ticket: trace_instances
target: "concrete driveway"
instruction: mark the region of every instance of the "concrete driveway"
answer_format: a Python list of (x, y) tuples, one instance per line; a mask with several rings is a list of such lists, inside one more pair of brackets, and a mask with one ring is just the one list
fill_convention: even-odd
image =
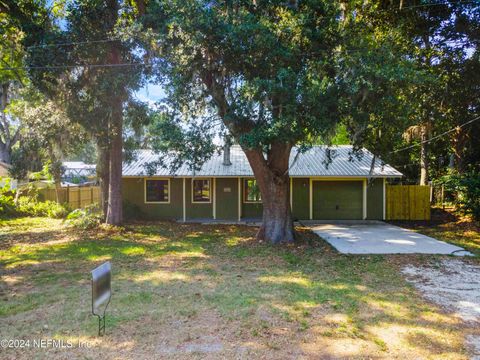
[(365, 222), (353, 222), (332, 223), (308, 221), (302, 221), (303, 225), (309, 227), (312, 231), (325, 240), (342, 253), (349, 254), (413, 254), (417, 253), (426, 254), (450, 254), (462, 256), (472, 254), (459, 247), (397, 226), (378, 221)]

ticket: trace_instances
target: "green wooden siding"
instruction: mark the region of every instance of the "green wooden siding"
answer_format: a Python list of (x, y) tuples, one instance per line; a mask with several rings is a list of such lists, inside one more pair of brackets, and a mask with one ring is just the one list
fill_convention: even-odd
[(380, 178), (375, 179), (367, 185), (367, 219), (376, 220), (383, 220), (383, 180), (384, 179)]
[(123, 198), (124, 202), (129, 202), (139, 207), (146, 217), (148, 219), (181, 219), (183, 216), (182, 204), (183, 199), (182, 188), (182, 179), (170, 178), (170, 203), (160, 204), (145, 203), (145, 199), (144, 178), (123, 178), (122, 185)]
[[(314, 180), (313, 185), (313, 218), (329, 220), (356, 219), (363, 219), (363, 181), (318, 181)], [(123, 200), (138, 206), (147, 219), (183, 219), (183, 178), (170, 178), (170, 204), (148, 204), (144, 202), (145, 195), (144, 178), (123, 178)], [(238, 220), (238, 178), (216, 178), (216, 214), (218, 220)], [(292, 178), (292, 211), (294, 219), (309, 219), (309, 178)], [(383, 179), (376, 179), (367, 188), (367, 219), (383, 219)], [(191, 178), (187, 178), (185, 182), (187, 219), (213, 219), (213, 203), (192, 203), (191, 192)], [(241, 178), (241, 204), (242, 218), (261, 218), (263, 209), (262, 203), (245, 203), (243, 195), (243, 178)], [(211, 184), (213, 191), (213, 178)]]
[(238, 220), (238, 178), (216, 178), (216, 218), (222, 220)]
[(363, 219), (363, 181), (313, 181), (313, 219), (336, 220)]
[(295, 220), (302, 220), (309, 219), (309, 178), (292, 178), (292, 213)]
[[(186, 219), (213, 219), (213, 207), (212, 202), (208, 203), (192, 203), (192, 179), (187, 177), (186, 182)], [(210, 186), (211, 192), (213, 187), (213, 182), (210, 178)]]

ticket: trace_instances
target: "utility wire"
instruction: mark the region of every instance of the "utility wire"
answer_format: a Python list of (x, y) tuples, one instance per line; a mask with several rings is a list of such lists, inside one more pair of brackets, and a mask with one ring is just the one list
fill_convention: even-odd
[[(120, 41), (123, 39), (117, 38), (112, 39), (105, 39), (82, 41), (74, 42), (54, 43), (34, 45), (26, 47), (25, 49), (43, 48), (50, 47), (78, 45), (98, 43), (104, 43)], [(427, 3), (421, 4), (402, 7), (400, 10), (423, 7), (437, 6), (444, 5), (451, 5), (464, 3), (467, 4), (471, 3), (480, 5), (480, 1), (476, 0), (459, 0), (459, 1), (431, 3)], [(395, 10), (398, 8), (394, 8), (391, 10)], [(384, 10), (387, 11), (387, 9)]]
[[(116, 67), (141, 66), (152, 66), (152, 64), (146, 63), (120, 63), (116, 64), (90, 64), (54, 65), (32, 66), (28, 66), (6, 67), (0, 68), (0, 71), (27, 70), (48, 70), (57, 69), (82, 67), (87, 68)], [(382, 48), (373, 49), (375, 48), (357, 48), (345, 49), (339, 50), (345, 52), (349, 52), (372, 51), (376, 51)], [(335, 52), (337, 49), (316, 49), (307, 55), (312, 55), (319, 54), (323, 52)], [(50, 44), (50, 46), (60, 45), (62, 44)], [(106, 42), (100, 40), (97, 42)], [(117, 41), (116, 39), (111, 41)], [(83, 42), (84, 44), (89, 42)], [(456, 45), (460, 45), (457, 42)], [(304, 53), (306, 55), (308, 54)]]
[(455, 131), (459, 128), (465, 127), (466, 126), (480, 119), (480, 116), (479, 116), (475, 118), (462, 124), (442, 133), (431, 138), (420, 142), (421, 143), (414, 144), (410, 146), (393, 151), (388, 154), (391, 154), (396, 153), (410, 149), (435, 140), (448, 134)]
[(459, 1), (431, 3), (427, 3), (402, 7), (400, 10), (415, 8), (424, 7), (436, 6), (445, 5), (449, 5), (462, 4), (462, 3), (466, 4), (471, 3), (475, 4), (475, 3), (480, 5), (480, 2), (475, 0), (461, 0)]
[(29, 46), (25, 48), (26, 50), (38, 48), (56, 47), (67, 46), (76, 45), (80, 45), (94, 43), (104, 43), (120, 41), (122, 40), (118, 38), (116, 39), (105, 39), (93, 40), (74, 42), (55, 43), (43, 44)]
[(0, 71), (27, 70), (49, 70), (69, 68), (76, 68), (80, 67), (85, 68), (100, 68), (105, 67), (109, 68), (118, 67), (141, 66), (153, 66), (149, 63), (117, 63), (115, 64), (88, 64), (66, 65), (60, 65), (42, 66), (8, 67), (0, 68)]

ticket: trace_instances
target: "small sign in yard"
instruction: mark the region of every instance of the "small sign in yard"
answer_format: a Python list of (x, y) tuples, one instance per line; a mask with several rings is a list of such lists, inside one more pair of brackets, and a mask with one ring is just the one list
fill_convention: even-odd
[(91, 271), (92, 279), (92, 311), (93, 315), (97, 316), (99, 321), (98, 335), (105, 335), (105, 313), (110, 301), (111, 297), (111, 266), (110, 262), (106, 262), (98, 267)]

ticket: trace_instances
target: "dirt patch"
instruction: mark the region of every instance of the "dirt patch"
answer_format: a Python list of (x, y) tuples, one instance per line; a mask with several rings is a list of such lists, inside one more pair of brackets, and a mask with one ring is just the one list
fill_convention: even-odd
[(429, 300), (453, 312), (458, 316), (465, 321), (480, 321), (480, 267), (466, 263), (460, 260), (443, 259), (434, 266), (414, 266), (410, 265), (406, 266), (402, 269), (402, 273), (407, 276), (407, 280), (413, 283), (422, 293)]
[(472, 359), (480, 359), (480, 333), (477, 329), (480, 322), (480, 266), (469, 264), (461, 260), (444, 259), (433, 265), (418, 266), (408, 265), (403, 267), (402, 272), (406, 277), (422, 294), (426, 298), (432, 302), (451, 312), (467, 324), (467, 333), (470, 326), (474, 332), (465, 336), (465, 343), (472, 354)]

